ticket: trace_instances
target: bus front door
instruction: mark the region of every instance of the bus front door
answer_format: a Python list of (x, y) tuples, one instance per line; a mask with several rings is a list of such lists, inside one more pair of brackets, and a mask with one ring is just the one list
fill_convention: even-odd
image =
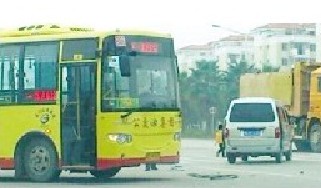
[(61, 138), (62, 158), (63, 166), (77, 166), (82, 165), (91, 166), (95, 165), (96, 148), (95, 143), (95, 130), (96, 124), (95, 120), (96, 98), (95, 84), (96, 76), (95, 72), (96, 66), (92, 63), (73, 63), (69, 64), (61, 65), (61, 133), (62, 137)]

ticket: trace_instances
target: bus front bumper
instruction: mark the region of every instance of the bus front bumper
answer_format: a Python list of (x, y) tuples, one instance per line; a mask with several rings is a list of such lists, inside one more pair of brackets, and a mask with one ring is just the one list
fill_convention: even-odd
[(151, 162), (156, 163), (179, 163), (179, 155), (175, 155), (177, 156), (162, 156), (157, 160), (151, 161), (146, 158), (147, 157), (137, 158), (101, 158), (97, 159), (97, 168), (98, 170), (102, 170), (109, 169), (115, 167), (127, 167), (138, 166), (142, 163), (147, 163)]

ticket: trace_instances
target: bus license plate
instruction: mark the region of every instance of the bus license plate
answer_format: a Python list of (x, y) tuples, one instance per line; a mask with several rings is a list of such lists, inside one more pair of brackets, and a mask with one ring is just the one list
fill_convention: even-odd
[(261, 131), (244, 131), (244, 136), (260, 136), (261, 135)]
[(154, 162), (160, 161), (160, 153), (158, 152), (150, 152), (146, 154), (146, 161), (152, 162), (156, 161)]

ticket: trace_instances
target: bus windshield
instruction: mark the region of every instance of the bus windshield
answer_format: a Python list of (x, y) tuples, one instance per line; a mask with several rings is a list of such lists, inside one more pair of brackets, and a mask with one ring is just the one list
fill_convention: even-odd
[(107, 111), (114, 111), (118, 109), (130, 108), (133, 109), (166, 109), (177, 108), (176, 86), (176, 75), (175, 58), (169, 56), (151, 55), (140, 54), (138, 53), (133, 56), (129, 55), (130, 76), (121, 76), (120, 63), (120, 57), (116, 55), (109, 56), (107, 55), (104, 57), (102, 83), (102, 110)]

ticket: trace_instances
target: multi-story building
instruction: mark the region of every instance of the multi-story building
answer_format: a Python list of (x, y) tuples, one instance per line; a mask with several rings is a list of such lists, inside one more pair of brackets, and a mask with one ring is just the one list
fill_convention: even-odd
[(230, 36), (223, 38), (216, 42), (212, 42), (210, 43), (215, 52), (214, 55), (216, 60), (218, 60), (218, 64), (219, 70), (224, 71), (228, 71), (231, 66), (235, 66), (235, 64), (242, 62), (240, 61), (244, 61), (246, 62), (248, 66), (250, 66), (254, 64), (253, 43), (253, 37), (249, 35), (243, 35), (245, 34), (241, 35), (236, 35)]
[(214, 61), (214, 58), (212, 49), (210, 45), (206, 44), (207, 45), (192, 45), (180, 48), (181, 49), (178, 49), (176, 53), (178, 62), (181, 72), (185, 72), (190, 73), (191, 71), (191, 69), (195, 69), (196, 67), (196, 62), (201, 61)]
[[(178, 62), (181, 70), (190, 73), (190, 69), (196, 68), (196, 62), (204, 60), (207, 61), (217, 61), (217, 65), (221, 71), (228, 71), (231, 66), (242, 61), (245, 61), (249, 67), (251, 66), (257, 69), (263, 69), (263, 67), (276, 68), (283, 66), (290, 66), (299, 61), (308, 62), (312, 63), (317, 61), (321, 63), (321, 25), (317, 25), (313, 23), (271, 23), (254, 29), (248, 34), (235, 35), (222, 38), (218, 41), (209, 42), (205, 45), (192, 45), (181, 48), (177, 50)], [(319, 26), (319, 32), (316, 32), (316, 26)]]
[(254, 61), (257, 67), (262, 68), (266, 66), (271, 67), (290, 66), (297, 62), (301, 61), (308, 62), (316, 62), (316, 24), (312, 23), (271, 23), (260, 27), (255, 28), (251, 33), (254, 37)]
[(321, 62), (321, 24), (319, 23), (317, 24), (316, 25), (316, 60), (317, 62)]

